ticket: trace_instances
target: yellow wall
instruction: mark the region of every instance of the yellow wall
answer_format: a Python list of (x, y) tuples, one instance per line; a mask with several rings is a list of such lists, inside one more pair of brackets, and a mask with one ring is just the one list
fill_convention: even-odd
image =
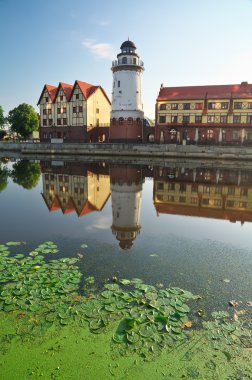
[[(109, 126), (110, 120), (110, 114), (111, 106), (107, 99), (100, 88), (99, 88), (88, 98), (87, 103), (87, 126), (96, 126), (97, 124), (102, 125), (106, 124), (106, 126)], [(97, 112), (97, 109), (99, 109), (99, 112)]]

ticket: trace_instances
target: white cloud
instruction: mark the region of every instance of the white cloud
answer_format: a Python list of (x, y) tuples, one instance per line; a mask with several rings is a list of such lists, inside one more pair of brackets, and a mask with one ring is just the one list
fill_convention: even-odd
[(97, 219), (96, 220), (94, 224), (91, 224), (86, 227), (86, 230), (89, 231), (94, 230), (92, 229), (107, 230), (109, 229), (111, 225), (111, 221), (109, 217), (104, 216)]
[(104, 59), (113, 59), (113, 52), (112, 45), (107, 43), (96, 43), (96, 41), (92, 40), (86, 40), (82, 42), (82, 45), (87, 49), (96, 57)]

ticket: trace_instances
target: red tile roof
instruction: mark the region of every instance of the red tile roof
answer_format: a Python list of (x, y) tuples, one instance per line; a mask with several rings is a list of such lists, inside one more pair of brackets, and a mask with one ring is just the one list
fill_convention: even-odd
[(69, 101), (70, 101), (74, 91), (74, 90), (77, 84), (78, 85), (83, 95), (86, 100), (94, 93), (100, 88), (110, 105), (111, 103), (105, 91), (101, 86), (97, 86), (84, 82), (77, 80), (76, 80), (74, 84), (75, 85), (71, 85), (66, 83), (60, 82), (58, 86), (58, 87), (53, 86), (45, 84), (37, 104), (40, 104), (41, 99), (44, 93), (44, 92), (46, 88), (53, 103), (54, 102), (55, 102), (57, 96), (60, 89), (61, 87), (65, 94), (68, 102)]
[(90, 213), (94, 211), (98, 211), (97, 208), (88, 201), (87, 201), (84, 206), (82, 210), (78, 215), (79, 217), (82, 216), (83, 216)]
[(163, 87), (161, 86), (157, 101), (172, 100), (189, 100), (206, 99), (204, 98), (213, 99), (219, 99), (240, 98), (252, 98), (252, 84), (248, 84), (247, 82), (242, 82), (241, 84), (223, 85), (217, 85), (195, 86), (173, 87)]

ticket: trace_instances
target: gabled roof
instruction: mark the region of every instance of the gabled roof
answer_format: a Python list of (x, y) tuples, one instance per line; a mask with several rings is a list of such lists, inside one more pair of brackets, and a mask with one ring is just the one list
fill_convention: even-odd
[(172, 100), (189, 100), (206, 99), (204, 98), (213, 99), (219, 99), (242, 98), (252, 98), (252, 84), (248, 84), (247, 82), (242, 82), (241, 84), (221, 85), (192, 86), (176, 87), (163, 87), (161, 86), (157, 101)]
[(98, 209), (88, 201), (87, 201), (84, 206), (80, 213), (78, 215), (79, 217), (82, 216), (86, 215), (94, 211), (98, 211)]
[(108, 101), (110, 105), (111, 103), (105, 91), (101, 86), (97, 86), (90, 84), (86, 82), (83, 82), (79, 80), (76, 80), (74, 85), (71, 97), (72, 97), (76, 85), (78, 85), (82, 93), (86, 100), (94, 93), (95, 93), (99, 87)]
[(45, 91), (46, 89), (48, 93), (52, 102), (54, 102), (56, 96), (57, 90), (58, 88), (55, 86), (50, 85), (46, 84), (45, 84), (43, 88), (42, 92), (38, 101), (37, 105), (40, 104), (41, 99)]
[(60, 90), (61, 88), (66, 96), (67, 101), (69, 101), (71, 97), (73, 88), (73, 86), (69, 84), (62, 82), (60, 82), (58, 86), (57, 91), (55, 98), (55, 100), (56, 100), (58, 93)]

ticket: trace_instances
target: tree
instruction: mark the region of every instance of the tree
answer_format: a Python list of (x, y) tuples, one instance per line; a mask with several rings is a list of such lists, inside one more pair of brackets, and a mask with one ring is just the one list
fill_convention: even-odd
[(34, 131), (38, 129), (39, 127), (39, 122), (37, 114), (32, 106), (25, 103), (22, 103), (17, 107), (10, 111), (8, 116), (8, 120), (10, 124), (10, 127), (13, 132), (17, 132), (17, 133), (25, 138)]
[(1, 164), (0, 162), (0, 193), (7, 187), (8, 181), (8, 177), (9, 173), (7, 168), (3, 167), (2, 169)]
[(26, 189), (31, 189), (37, 185), (40, 178), (41, 172), (39, 163), (36, 163), (25, 160), (21, 160), (13, 165), (13, 169), (11, 173), (11, 177), (12, 177), (14, 183), (16, 183)]
[(2, 107), (0, 104), (0, 128), (3, 128), (6, 121), (5, 117), (4, 116), (4, 112)]

